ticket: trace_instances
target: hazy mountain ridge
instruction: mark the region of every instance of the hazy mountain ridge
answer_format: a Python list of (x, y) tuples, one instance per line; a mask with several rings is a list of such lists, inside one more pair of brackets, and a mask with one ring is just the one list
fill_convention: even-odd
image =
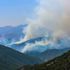
[(0, 44), (5, 45), (18, 41), (22, 38), (24, 38), (25, 34), (24, 35), (23, 31), (26, 26), (27, 25), (20, 25), (18, 26), (14, 26), (16, 27), (10, 26), (0, 27)]

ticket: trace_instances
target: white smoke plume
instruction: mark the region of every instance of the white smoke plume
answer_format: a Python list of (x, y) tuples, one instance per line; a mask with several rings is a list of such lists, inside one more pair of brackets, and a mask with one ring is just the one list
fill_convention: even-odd
[[(59, 36), (63, 34), (64, 35), (65, 34), (70, 36), (70, 0), (37, 0), (38, 4), (36, 8), (34, 10), (34, 18), (30, 19), (28, 19), (28, 27), (27, 27), (25, 32), (26, 34), (25, 38), (24, 39), (24, 40), (28, 40), (29, 39), (38, 37), (47, 35), (47, 31), (49, 31), (53, 32), (54, 37), (56, 34), (57, 36), (60, 35)], [(58, 33), (59, 31), (59, 34)]]
[[(27, 19), (28, 23), (28, 26), (25, 30), (25, 35), (26, 33), (25, 38), (20, 42), (26, 41), (32, 38), (47, 36), (49, 31), (50, 33), (51, 31), (51, 40), (50, 38), (47, 42), (46, 40), (48, 46), (49, 43), (51, 46), (49, 46), (50, 48), (54, 47), (55, 48), (62, 48), (62, 46), (65, 47), (70, 47), (69, 44), (70, 46), (70, 0), (37, 0), (38, 4), (36, 8), (35, 7), (33, 14), (34, 12), (34, 15), (32, 19)], [(47, 45), (42, 41), (43, 42), (37, 42), (34, 44), (28, 44), (23, 48), (21, 52), (24, 52), (29, 51), (35, 49), (37, 49), (37, 47), (35, 46), (40, 45), (45, 45), (43, 46)], [(62, 39), (61, 41), (58, 40)], [(60, 42), (60, 45), (59, 43)]]
[[(32, 50), (36, 51), (40, 52), (38, 51), (42, 52), (44, 51), (49, 47), (45, 47), (47, 46), (51, 43), (50, 42), (46, 40), (47, 41), (38, 41), (40, 42), (36, 41), (35, 43), (30, 43), (32, 44), (27, 43), (27, 45), (22, 49), (21, 50), (22, 53), (24, 53), (28, 51), (29, 52), (30, 51), (34, 51)], [(38, 50), (38, 49), (39, 49), (40, 50)]]

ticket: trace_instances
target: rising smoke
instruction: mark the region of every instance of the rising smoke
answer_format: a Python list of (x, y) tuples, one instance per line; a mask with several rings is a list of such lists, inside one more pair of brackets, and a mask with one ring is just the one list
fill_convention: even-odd
[(29, 39), (38, 37), (43, 36), (45, 36), (47, 33), (47, 31), (50, 31), (54, 34), (51, 34), (55, 36), (56, 34), (58, 36), (59, 34), (59, 36), (63, 34), (64, 35), (65, 34), (69, 36), (70, 36), (70, 0), (37, 0), (38, 4), (36, 8), (34, 10), (34, 18), (30, 19), (28, 19), (28, 27), (27, 27), (25, 32), (26, 34), (25, 38), (24, 39), (24, 40), (28, 40)]
[[(33, 14), (34, 12), (34, 18), (30, 19), (28, 19), (28, 26), (25, 30), (25, 35), (26, 33), (24, 40), (22, 41), (30, 40), (28, 39), (39, 37), (45, 36), (49, 33), (47, 32), (51, 32), (53, 34), (51, 36), (53, 37), (48, 41), (46, 41), (48, 46), (48, 44), (51, 44), (51, 49), (52, 47), (52, 46), (56, 48), (61, 48), (62, 45), (64, 47), (68, 46), (69, 48), (70, 42), (69, 44), (70, 40), (70, 0), (37, 0), (38, 4), (36, 8), (35, 7)], [(24, 52), (28, 50), (30, 50), (34, 48), (34, 46), (38, 45), (38, 43), (37, 41), (35, 44), (29, 44), (24, 47), (24, 49), (22, 49), (22, 52)], [(62, 40), (61, 44), (57, 44), (59, 45), (56, 44), (60, 42), (59, 41), (61, 38)], [(46, 45), (42, 40), (42, 42), (38, 42), (41, 44), (42, 43), (45, 45)]]

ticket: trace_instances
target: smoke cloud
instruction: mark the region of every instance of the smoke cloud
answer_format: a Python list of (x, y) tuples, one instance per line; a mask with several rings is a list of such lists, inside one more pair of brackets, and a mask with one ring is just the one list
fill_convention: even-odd
[[(20, 51), (23, 53), (28, 52), (26, 51), (30, 52), (28, 51), (34, 51), (32, 50), (36, 51), (41, 52), (45, 51), (48, 47), (45, 46), (47, 46), (51, 43), (50, 42), (46, 40), (47, 41), (42, 40), (44, 41), (38, 41), (40, 42), (36, 41), (36, 42), (32, 44), (31, 42), (31, 44), (27, 43), (27, 45)], [(50, 46), (49, 47), (50, 49)], [(39, 49), (39, 50), (38, 51), (38, 49)]]
[(25, 35), (24, 41), (28, 40), (29, 39), (38, 37), (45, 36), (49, 33), (46, 32), (52, 32), (52, 35), (55, 35), (53, 36), (57, 35), (58, 36), (59, 35), (60, 36), (65, 34), (69, 36), (70, 36), (70, 0), (37, 0), (38, 4), (36, 8), (35, 7), (33, 14), (34, 12), (34, 17), (30, 19), (27, 19), (28, 23), (28, 27), (27, 27), (25, 32), (26, 36)]

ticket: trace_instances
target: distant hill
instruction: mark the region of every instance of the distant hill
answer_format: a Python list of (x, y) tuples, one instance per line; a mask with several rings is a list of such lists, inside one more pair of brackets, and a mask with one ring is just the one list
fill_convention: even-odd
[(0, 45), (0, 70), (16, 70), (23, 65), (30, 64), (36, 64), (41, 62), (41, 60), (37, 58), (26, 55), (19, 52), (10, 48)]
[(32, 65), (27, 65), (20, 68), (17, 70), (70, 70), (70, 51), (67, 52), (63, 54), (63, 55), (56, 58), (52, 60), (42, 64), (37, 64), (30, 66)]
[(10, 26), (0, 27), (0, 44), (5, 45), (9, 44), (13, 42), (18, 41), (22, 38), (24, 38), (25, 34), (24, 35), (23, 31), (26, 26), (27, 25), (20, 25), (18, 26), (14, 26), (16, 27)]

